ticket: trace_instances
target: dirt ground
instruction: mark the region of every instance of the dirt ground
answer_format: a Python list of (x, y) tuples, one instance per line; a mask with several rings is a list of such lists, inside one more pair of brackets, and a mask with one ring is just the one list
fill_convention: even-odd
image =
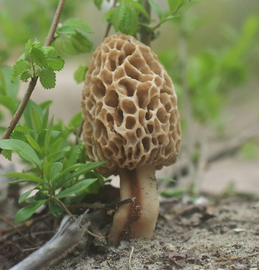
[(90, 253), (85, 255), (84, 246), (74, 252), (54, 266), (46, 269), (50, 270), (65, 269), (69, 270), (98, 269), (152, 269), (156, 270), (165, 269), (179, 269), (177, 268), (189, 269), (258, 269), (259, 265), (259, 209), (255, 208), (257, 201), (237, 198), (223, 200), (210, 207), (205, 208), (192, 205), (188, 207), (178, 203), (167, 212), (166, 216), (160, 216), (155, 232), (154, 238), (150, 241), (136, 240), (129, 243), (125, 243), (117, 248), (104, 249), (99, 246), (99, 252), (96, 252), (97, 248), (95, 245), (95, 252), (88, 251)]

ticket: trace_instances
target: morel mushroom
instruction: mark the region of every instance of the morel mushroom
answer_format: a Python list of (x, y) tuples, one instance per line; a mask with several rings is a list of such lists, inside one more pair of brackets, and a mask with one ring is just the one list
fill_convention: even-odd
[(157, 187), (155, 176), (155, 170), (174, 163), (180, 150), (181, 135), (180, 120), (177, 104), (177, 98), (172, 81), (157, 57), (150, 48), (130, 36), (124, 35), (119, 36), (114, 35), (105, 39), (93, 54), (86, 76), (82, 97), (82, 110), (84, 122), (83, 131), (83, 137), (87, 147), (87, 155), (91, 161), (99, 161), (106, 160), (107, 162), (96, 170), (106, 178), (112, 174), (120, 176), (120, 190), (121, 200), (135, 198), (134, 202), (126, 205), (121, 205), (115, 214), (108, 241), (109, 245), (118, 246), (121, 240), (128, 240), (134, 238), (143, 238), (148, 239), (152, 238), (158, 216), (159, 206)]

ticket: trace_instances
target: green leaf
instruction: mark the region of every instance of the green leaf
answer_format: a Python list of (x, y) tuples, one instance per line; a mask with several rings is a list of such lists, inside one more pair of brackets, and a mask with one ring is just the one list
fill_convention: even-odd
[(2, 150), (1, 154), (7, 159), (7, 160), (12, 161), (12, 152), (14, 151), (8, 150)]
[(71, 37), (71, 42), (77, 53), (83, 53), (90, 52), (92, 49), (93, 44), (91, 40), (85, 35), (77, 31), (76, 30), (76, 34), (72, 36)]
[(43, 129), (42, 126), (41, 120), (38, 113), (37, 112), (35, 108), (32, 108), (32, 116), (33, 122), (35, 126), (38, 133), (40, 133), (42, 130)]
[[(150, 5), (154, 10), (158, 16), (160, 20), (162, 19), (163, 15), (159, 5), (153, 0), (148, 0), (148, 1)], [(175, 1), (173, 0), (172, 0), (170, 1)], [(167, 0), (169, 1), (171, 0)], [(179, 0), (175, 0), (177, 1)]]
[(69, 121), (68, 126), (73, 126), (71, 127), (76, 128), (80, 127), (82, 120), (82, 114), (83, 113), (79, 112)]
[(68, 26), (63, 26), (57, 29), (56, 32), (57, 34), (72, 35), (76, 33), (75, 30), (76, 29), (72, 26), (66, 25)]
[(63, 214), (64, 210), (58, 202), (54, 200), (50, 200), (49, 203), (49, 210), (52, 215), (56, 217), (59, 217)]
[(16, 109), (16, 104), (14, 100), (9, 96), (0, 95), (0, 104), (4, 106), (6, 108), (10, 110), (10, 112), (14, 113)]
[(42, 88), (49, 89), (54, 88), (56, 83), (56, 76), (55, 72), (51, 69), (44, 68), (40, 70), (39, 70), (37, 74), (39, 76), (41, 84), (44, 87)]
[(1, 140), (0, 143), (0, 148), (7, 150), (11, 150), (17, 153), (21, 158), (31, 162), (38, 166), (39, 168), (41, 165), (41, 163), (38, 157), (32, 147), (28, 144), (22, 141), (15, 139), (8, 139), (4, 140)]
[(94, 0), (94, 3), (96, 7), (100, 10), (101, 10), (101, 6), (103, 2), (103, 0)]
[(53, 70), (60, 71), (64, 66), (65, 61), (64, 60), (57, 50), (53, 47), (47, 46), (49, 47), (43, 47), (42, 49), (45, 56), (46, 62), (47, 62), (47, 66), (48, 68)]
[(32, 48), (32, 44), (31, 39), (29, 39), (26, 44), (25, 47), (25, 57), (30, 54)]
[(25, 135), (26, 138), (28, 142), (36, 151), (42, 155), (43, 155), (43, 150), (37, 142), (29, 135)]
[(53, 102), (53, 100), (47, 100), (39, 104), (40, 108), (43, 110), (47, 109)]
[(118, 32), (122, 22), (125, 16), (127, 9), (127, 7), (125, 3), (123, 2), (116, 6), (113, 12), (110, 21), (111, 19), (111, 24), (113, 25), (116, 32)]
[(83, 167), (80, 168), (71, 174), (67, 174), (66, 179), (66, 181), (73, 178), (77, 177), (98, 167), (105, 163), (105, 161), (100, 161), (102, 162), (92, 162), (87, 164)]
[[(71, 171), (75, 170), (81, 167), (85, 166), (85, 164), (78, 163), (80, 164), (75, 164), (73, 165), (68, 167), (61, 172), (52, 180), (53, 182), (59, 178), (67, 174)], [(64, 167), (66, 167), (65, 165)]]
[(88, 69), (88, 66), (84, 65), (85, 66), (79, 66), (77, 70), (76, 70), (74, 74), (74, 78), (77, 83), (80, 83), (84, 81), (85, 80), (85, 76)]
[(27, 71), (23, 72), (20, 76), (20, 80), (23, 82), (27, 82), (29, 78), (33, 77), (33, 75), (32, 71)]
[(32, 108), (34, 108), (37, 112), (42, 122), (43, 117), (43, 113), (42, 110), (38, 104), (31, 100), (29, 100), (23, 114), (27, 127), (32, 130), (35, 130), (35, 127), (33, 123), (32, 114)]
[(95, 179), (86, 179), (82, 180), (76, 184), (71, 187), (66, 189), (62, 191), (54, 197), (61, 199), (59, 198), (62, 198), (67, 197), (80, 192), (86, 189), (86, 188), (97, 180), (97, 178)]
[(61, 170), (63, 166), (64, 165), (60, 162), (57, 162), (53, 163), (53, 164), (51, 176), (51, 180), (55, 178), (55, 177)]
[(66, 20), (63, 24), (63, 26), (74, 26), (72, 27), (80, 29), (87, 33), (94, 33), (92, 29), (82, 20), (77, 18), (73, 18)]
[(13, 72), (11, 67), (2, 67), (4, 68), (0, 69), (0, 93), (4, 95), (9, 96), (16, 102), (19, 89), (19, 82), (18, 78), (14, 83), (11, 82), (12, 78), (12, 72)]
[(44, 204), (47, 200), (42, 200), (40, 201), (36, 201), (29, 205), (21, 209), (16, 213), (15, 218), (15, 222), (20, 222), (24, 221), (28, 219), (36, 212), (38, 208)]
[(47, 64), (46, 59), (44, 54), (42, 45), (38, 42), (34, 42), (33, 44), (32, 42), (32, 48), (30, 54), (32, 58), (32, 59), (38, 66), (43, 67), (47, 67)]
[(134, 1), (130, 1), (130, 5), (133, 7), (134, 7), (135, 10), (141, 13), (147, 18), (149, 18), (149, 15), (143, 6), (139, 3), (133, 0)]
[(31, 192), (35, 190), (34, 188), (30, 190), (29, 190), (23, 194), (19, 197), (18, 204), (20, 204), (27, 200), (28, 196), (32, 193)]
[(177, 12), (188, 0), (167, 0), (171, 15), (172, 14), (173, 14)]
[[(3, 175), (6, 176), (14, 178), (23, 179), (24, 179), (29, 182), (34, 182), (40, 184), (44, 184), (44, 182), (42, 178), (35, 176), (31, 174), (25, 173), (14, 172), (10, 173), (7, 173)], [(9, 182), (13, 184), (16, 181), (11, 181), (13, 182)]]
[(22, 59), (20, 60), (19, 60), (15, 63), (13, 67), (11, 81), (13, 82), (23, 73), (31, 69), (31, 64), (27, 61), (23, 59)]

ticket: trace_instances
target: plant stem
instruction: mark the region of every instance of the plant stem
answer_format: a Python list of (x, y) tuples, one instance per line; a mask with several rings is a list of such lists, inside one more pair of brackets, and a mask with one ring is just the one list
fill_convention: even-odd
[[(111, 23), (108, 23), (104, 37), (104, 38), (108, 37), (111, 26)], [(118, 0), (114, 0), (113, 7), (113, 9), (116, 7)]]
[[(151, 38), (151, 32), (146, 27), (142, 26), (140, 28), (140, 41), (145, 44), (145, 45), (150, 46)], [(142, 4), (145, 9), (147, 12), (149, 16), (149, 18), (146, 18), (142, 13), (140, 16), (140, 22), (141, 22), (149, 24), (150, 22), (150, 20), (151, 8), (149, 3), (148, 0), (142, 0)]]
[[(33, 77), (30, 82), (25, 94), (19, 106), (10, 123), (6, 130), (1, 138), (1, 140), (8, 139), (13, 131), (19, 120), (30, 98), (32, 93), (34, 90), (37, 83), (38, 77)], [(65, 0), (60, 0), (56, 11), (49, 31), (45, 44), (45, 46), (50, 46), (51, 44), (54, 40), (54, 36), (57, 25), (65, 2)], [(0, 147), (0, 152), (1, 154), (2, 150)]]
[(52, 197), (64, 210), (66, 213), (67, 214), (71, 216), (74, 216), (72, 214), (62, 202), (63, 201), (61, 201), (58, 199), (54, 197)]

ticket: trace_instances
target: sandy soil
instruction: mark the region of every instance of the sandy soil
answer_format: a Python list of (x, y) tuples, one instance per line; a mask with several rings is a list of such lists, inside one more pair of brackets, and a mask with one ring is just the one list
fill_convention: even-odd
[(181, 268), (188, 269), (258, 269), (259, 259), (259, 249), (258, 245), (259, 237), (259, 209), (254, 208), (257, 202), (251, 200), (235, 198), (222, 200), (214, 205), (204, 208), (201, 206), (185, 206), (180, 203), (173, 206), (165, 215), (160, 217), (157, 226), (154, 237), (151, 241), (136, 240), (129, 243), (125, 243), (117, 248), (106, 249), (102, 244), (97, 244), (90, 249), (87, 255), (83, 246), (54, 266), (46, 269), (50, 270), (67, 269), (65, 270), (102, 269), (152, 269), (156, 270), (165, 269), (177, 269)]

